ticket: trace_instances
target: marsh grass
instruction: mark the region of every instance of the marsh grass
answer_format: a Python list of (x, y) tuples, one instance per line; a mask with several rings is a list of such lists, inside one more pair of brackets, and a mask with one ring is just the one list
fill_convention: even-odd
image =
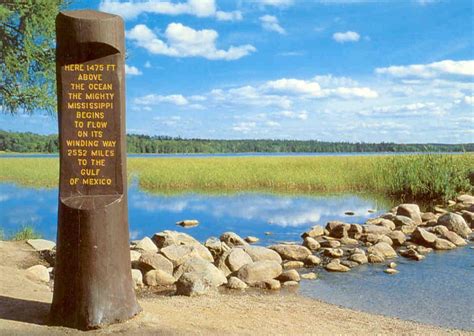
[[(404, 199), (423, 200), (445, 200), (460, 192), (471, 192), (471, 186), (468, 179), (468, 171), (474, 171), (474, 153), (457, 155), (433, 154), (381, 156), (335, 156), (313, 157), (224, 157), (202, 158), (128, 158), (128, 175), (137, 177), (140, 188), (154, 193), (197, 192), (228, 193), (246, 191), (317, 194), (328, 193), (375, 193)], [(59, 160), (50, 158), (13, 158), (0, 160), (0, 182), (12, 182), (27, 186), (42, 187), (57, 187)]]

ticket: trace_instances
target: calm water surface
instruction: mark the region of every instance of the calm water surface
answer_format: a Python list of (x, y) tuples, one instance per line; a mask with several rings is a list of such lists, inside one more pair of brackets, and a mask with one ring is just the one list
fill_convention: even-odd
[[(324, 225), (328, 220), (342, 220), (355, 223), (362, 223), (368, 218), (384, 212), (391, 204), (360, 196), (351, 195), (314, 197), (310, 196), (284, 196), (271, 194), (247, 193), (224, 195), (185, 194), (169, 196), (149, 194), (132, 185), (129, 189), (129, 216), (131, 239), (139, 239), (165, 229), (184, 231), (203, 241), (210, 236), (217, 236), (226, 231), (233, 231), (242, 236), (253, 235), (259, 237), (263, 245), (281, 241), (299, 241), (301, 232), (316, 224)], [(363, 266), (343, 274), (336, 274), (318, 270), (320, 278), (314, 281), (302, 281), (299, 292), (304, 295), (348, 307), (438, 325), (474, 330), (474, 251), (468, 247), (448, 252), (430, 254), (424, 261), (417, 263), (402, 258), (398, 259), (400, 273), (395, 276), (383, 274), (383, 266)], [(37, 189), (20, 187), (13, 184), (0, 183), (0, 226), (9, 235), (25, 225), (31, 225), (47, 239), (55, 240), (57, 216), (57, 189)], [(176, 226), (176, 222), (185, 219), (198, 219), (201, 223), (198, 227), (187, 229)], [(349, 217), (343, 214), (350, 209), (357, 215)], [(369, 209), (377, 210), (376, 214), (368, 214)], [(272, 231), (272, 235), (264, 234)]]

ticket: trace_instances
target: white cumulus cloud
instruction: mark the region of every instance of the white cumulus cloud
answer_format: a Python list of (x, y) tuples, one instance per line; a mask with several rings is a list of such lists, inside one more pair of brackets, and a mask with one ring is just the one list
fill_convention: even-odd
[(259, 18), (260, 21), (263, 28), (268, 31), (272, 31), (276, 32), (280, 34), (286, 34), (286, 32), (284, 28), (280, 25), (277, 17), (270, 15), (264, 15)]
[(345, 32), (337, 32), (332, 35), (334, 36), (332, 36), (335, 41), (339, 43), (352, 42), (358, 42), (360, 39), (360, 34), (356, 32), (352, 31), (347, 31)]
[(211, 29), (195, 30), (180, 23), (170, 23), (167, 27), (164, 35), (167, 41), (165, 42), (159, 38), (150, 28), (143, 24), (137, 25), (127, 32), (127, 38), (136, 43), (136, 45), (145, 49), (154, 54), (158, 54), (175, 57), (203, 57), (210, 60), (235, 60), (250, 54), (257, 50), (251, 45), (231, 46), (226, 50), (216, 48), (216, 41), (219, 35), (216, 31)]
[(184, 14), (191, 15), (198, 17), (214, 17), (219, 20), (224, 21), (242, 20), (242, 15), (240, 11), (226, 12), (217, 10), (215, 0), (189, 0), (182, 2), (174, 2), (163, 0), (149, 0), (137, 2), (135, 1), (126, 1), (122, 2), (117, 0), (103, 0), (99, 5), (99, 10), (119, 15), (126, 19), (133, 19), (143, 13), (161, 14), (168, 15), (180, 15)]
[(470, 76), (470, 77), (474, 76), (474, 60), (463, 60), (459, 61), (447, 60), (425, 64), (418, 64), (399, 66), (393, 66), (378, 68), (374, 71), (378, 74), (390, 75), (390, 76), (402, 78), (407, 77), (432, 78), (439, 77), (443, 75)]
[(133, 66), (128, 66), (130, 65), (125, 64), (125, 73), (128, 75), (142, 75), (142, 73), (137, 67)]

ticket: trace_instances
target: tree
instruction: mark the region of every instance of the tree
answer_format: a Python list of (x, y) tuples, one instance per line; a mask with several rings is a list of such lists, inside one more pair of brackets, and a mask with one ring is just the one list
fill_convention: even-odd
[(31, 113), (35, 110), (43, 110), (53, 114), (56, 110), (55, 73), (55, 18), (57, 14), (65, 5), (65, 0), (1, 0), (0, 5), (0, 109), (4, 112), (13, 114), (19, 112)]

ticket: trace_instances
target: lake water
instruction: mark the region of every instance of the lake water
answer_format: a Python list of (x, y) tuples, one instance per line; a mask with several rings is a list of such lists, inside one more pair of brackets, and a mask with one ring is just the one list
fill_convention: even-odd
[[(217, 236), (226, 231), (233, 231), (244, 237), (250, 234), (259, 237), (263, 246), (279, 241), (300, 241), (300, 234), (310, 226), (317, 224), (323, 225), (330, 220), (342, 220), (354, 223), (362, 223), (367, 219), (385, 211), (393, 204), (361, 196), (350, 195), (340, 196), (290, 196), (255, 193), (246, 193), (226, 195), (185, 194), (179, 195), (157, 195), (143, 192), (134, 184), (129, 187), (129, 218), (131, 238), (138, 239), (166, 229), (184, 231), (202, 241), (211, 236)], [(468, 247), (448, 252), (430, 254), (424, 261), (417, 263), (402, 258), (398, 259), (400, 273), (392, 277), (383, 272), (383, 266), (365, 265), (344, 274), (329, 273), (318, 269), (320, 279), (313, 281), (302, 281), (298, 292), (304, 295), (347, 307), (433, 324), (456, 328), (473, 329), (474, 307), (474, 251)], [(27, 225), (31, 225), (47, 239), (55, 240), (57, 216), (57, 189), (37, 189), (20, 187), (13, 184), (0, 183), (0, 226), (8, 235)], [(174, 223), (184, 219), (198, 219), (201, 225), (188, 229), (180, 228)], [(355, 216), (345, 216), (344, 211), (355, 211)], [(368, 209), (375, 209), (377, 213), (369, 214)], [(264, 234), (271, 231), (271, 235)]]

